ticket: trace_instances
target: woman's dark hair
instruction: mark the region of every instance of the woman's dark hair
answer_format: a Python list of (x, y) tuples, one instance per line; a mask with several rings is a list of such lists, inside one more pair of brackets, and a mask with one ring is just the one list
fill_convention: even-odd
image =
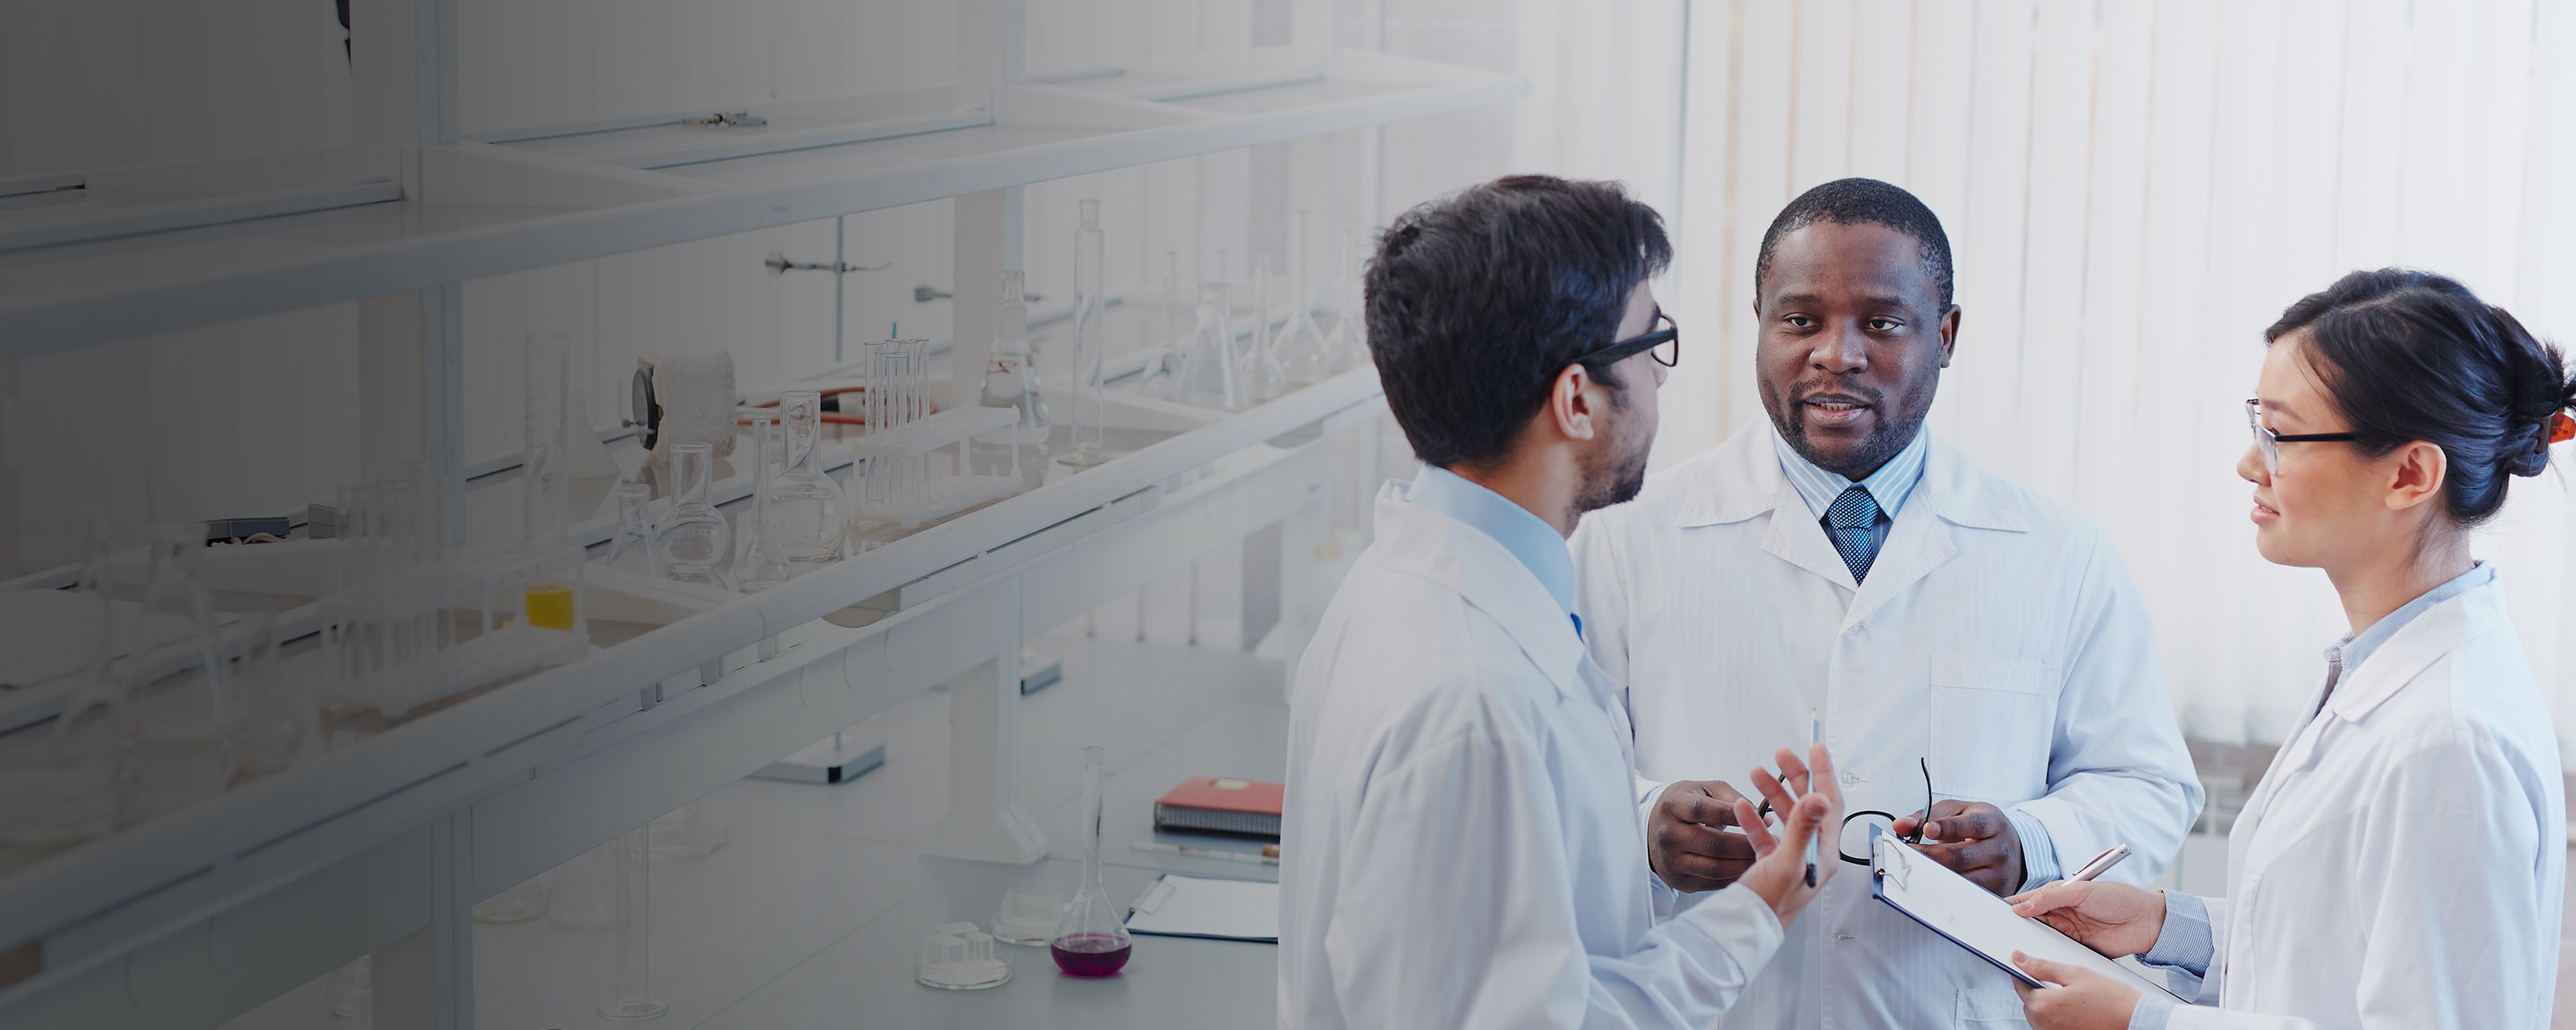
[[(1392, 413), (1421, 462), (1442, 467), (1503, 457), (1541, 405), (1557, 375), (1580, 356), (1612, 342), (1632, 289), (1670, 263), (1672, 251), (1658, 214), (1614, 184), (1524, 174), (1500, 179), (1410, 208), (1383, 233), (1363, 277), (1367, 341)], [(1585, 367), (1623, 402), (1623, 385), (1606, 363), (1588, 362)]]
[(2576, 390), (2560, 350), (2535, 338), (2512, 314), (2482, 301), (2456, 280), (2427, 272), (2391, 268), (2350, 273), (2329, 287), (2295, 302), (2265, 333), (2267, 343), (2295, 333), (2305, 334), (2308, 355), (2362, 450), (2376, 458), (2414, 440), (2436, 444), (2449, 459), (2444, 501), (2451, 520), (2465, 527), (2491, 518), (2505, 502), (2508, 475), (2537, 476), (2549, 463), (2547, 443), (2554, 415), (2576, 405)]

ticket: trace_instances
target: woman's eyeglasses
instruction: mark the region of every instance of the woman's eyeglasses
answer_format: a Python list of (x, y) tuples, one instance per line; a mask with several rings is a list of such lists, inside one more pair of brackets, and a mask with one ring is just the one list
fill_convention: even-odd
[(2264, 460), (2267, 472), (2277, 474), (2279, 470), (2278, 444), (2285, 442), (2350, 442), (2359, 439), (2355, 434), (2347, 432), (2278, 435), (2261, 422), (2259, 400), (2249, 399), (2244, 402), (2246, 415), (2256, 446)]

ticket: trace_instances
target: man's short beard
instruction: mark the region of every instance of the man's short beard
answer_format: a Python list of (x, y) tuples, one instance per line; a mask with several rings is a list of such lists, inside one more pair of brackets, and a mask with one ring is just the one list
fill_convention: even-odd
[[(1652, 427), (1635, 431), (1631, 426), (1630, 408), (1624, 389), (1611, 391), (1611, 409), (1618, 413), (1617, 425), (1610, 427), (1614, 435), (1612, 454), (1586, 463), (1583, 485), (1572, 502), (1575, 516), (1634, 499), (1641, 491), (1646, 477), (1652, 442)], [(1644, 439), (1631, 449), (1631, 432), (1640, 433)]]

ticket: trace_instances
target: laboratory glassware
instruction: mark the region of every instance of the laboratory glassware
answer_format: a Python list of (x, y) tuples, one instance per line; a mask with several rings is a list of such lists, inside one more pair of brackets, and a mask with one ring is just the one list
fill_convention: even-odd
[(262, 612), (243, 620), (232, 629), (228, 673), (244, 708), (246, 724), (238, 749), (235, 777), (250, 778), (283, 770), (295, 760), (319, 702), (292, 688), (279, 660), (278, 618), (274, 612)]
[(1367, 366), (1372, 362), (1365, 340), (1364, 298), (1360, 277), (1368, 260), (1373, 256), (1373, 248), (1366, 229), (1355, 229), (1347, 246), (1337, 248), (1337, 268), (1332, 288), (1338, 313), (1326, 344), (1336, 372)]
[(1291, 386), (1311, 385), (1333, 375), (1334, 360), (1327, 343), (1313, 316), (1314, 300), (1311, 289), (1309, 239), (1310, 212), (1301, 209), (1296, 212), (1292, 227), (1290, 266), (1286, 291), (1292, 309), (1276, 340), (1275, 351), (1284, 367), (1286, 382)]
[(1240, 398), (1249, 405), (1273, 400), (1287, 391), (1287, 375), (1276, 348), (1277, 341), (1272, 331), (1273, 282), (1268, 255), (1257, 259), (1254, 277), (1254, 342), (1241, 354), (1237, 378)]
[(0, 736), (0, 848), (40, 854), (113, 832), (122, 816), (132, 729), (129, 707), (107, 674), (115, 646), (111, 603), (103, 588), (108, 557), (104, 514), (94, 508), (83, 513), (86, 559), (78, 576), (78, 593), (97, 602), (99, 631), (88, 658), (49, 728)]
[(601, 1017), (621, 1021), (647, 1020), (667, 1013), (667, 1005), (653, 994), (650, 981), (649, 829), (640, 826), (610, 844), (615, 866), (614, 880), (619, 920), (614, 991), (596, 1010)]
[[(568, 337), (560, 333), (533, 333), (526, 336), (523, 360), (524, 453), (521, 474), (523, 510), (523, 542), (530, 552), (564, 543), (570, 491), (566, 463), (569, 436), (568, 393)], [(522, 602), (528, 627), (568, 632), (575, 628), (575, 584), (565, 576), (537, 574), (524, 585)], [(433, 538), (436, 533), (415, 534)]]
[(1085, 468), (1107, 460), (1103, 449), (1104, 420), (1102, 371), (1105, 345), (1104, 320), (1105, 315), (1103, 234), (1099, 226), (1099, 200), (1083, 199), (1079, 203), (1080, 223), (1076, 236), (1072, 379), (1073, 406), (1069, 453), (1060, 460), (1066, 464)]
[(612, 492), (617, 504), (618, 525), (605, 561), (610, 567), (659, 578), (662, 574), (654, 554), (655, 549), (652, 522), (648, 514), (652, 491), (650, 484), (635, 479), (617, 483)]
[(1009, 474), (1024, 477), (1024, 488), (1035, 488), (1044, 475), (1052, 428), (1028, 334), (1023, 272), (1012, 270), (1002, 272), (1002, 298), (999, 322), (980, 402), (983, 407), (1016, 409), (1018, 421), (1009, 430), (983, 434), (970, 443), (971, 471), (977, 474)]
[(778, 471), (769, 481), (766, 519), (790, 561), (805, 568), (830, 562), (839, 556), (847, 525), (846, 501), (842, 488), (822, 469), (821, 398), (815, 390), (793, 390), (781, 395), (778, 417), (783, 444)]
[(710, 584), (731, 589), (718, 566), (732, 555), (731, 527), (710, 502), (712, 447), (706, 443), (677, 444), (672, 450), (671, 466), (674, 476), (672, 503), (656, 527), (656, 557), (666, 579)]
[(144, 817), (170, 811), (219, 792), (234, 776), (238, 738), (245, 725), (239, 702), (225, 681), (223, 648), (216, 629), (211, 599), (198, 567), (205, 541), (201, 522), (159, 526), (151, 532), (150, 579), (145, 591), (144, 618), (186, 628), (180, 638), (145, 646), (116, 663), (117, 690), (132, 704), (137, 734), (138, 810)]
[(547, 893), (540, 877), (533, 877), (471, 906), (471, 916), (475, 922), (493, 924), (509, 924), (529, 921), (545, 915), (549, 909)]
[(1158, 306), (1146, 323), (1147, 361), (1138, 388), (1149, 396), (1177, 400), (1180, 370), (1189, 337), (1191, 312), (1180, 298), (1176, 251), (1167, 251)]
[(979, 990), (999, 986), (1011, 978), (1009, 963), (995, 954), (995, 938), (982, 932), (971, 921), (937, 925), (921, 942), (915, 957), (916, 981), (926, 986), (947, 990)]
[(1232, 329), (1226, 285), (1220, 281), (1201, 283), (1192, 334), (1181, 370), (1180, 400), (1188, 404), (1239, 411), (1244, 405), (1237, 378), (1235, 336)]
[(1031, 946), (1049, 944), (1055, 936), (1064, 900), (1059, 893), (1028, 888), (1008, 888), (993, 921), (993, 936), (1006, 943)]
[[(753, 439), (752, 465), (754, 472), (753, 504), (750, 510), (742, 515), (735, 534), (742, 542), (742, 553), (733, 560), (733, 578), (744, 593), (755, 593), (785, 582), (794, 575), (788, 552), (777, 531), (773, 505), (773, 474), (769, 458), (772, 437), (778, 430), (776, 413), (755, 409), (749, 414)], [(836, 534), (843, 530), (839, 514), (834, 515), (833, 529)]]
[(1104, 748), (1096, 745), (1085, 748), (1082, 831), (1086, 836), (1082, 886), (1063, 909), (1050, 951), (1060, 970), (1077, 977), (1102, 977), (1116, 974), (1127, 963), (1133, 942), (1123, 923), (1123, 907), (1112, 903), (1102, 882), (1101, 861), (1103, 792), (1105, 776)]

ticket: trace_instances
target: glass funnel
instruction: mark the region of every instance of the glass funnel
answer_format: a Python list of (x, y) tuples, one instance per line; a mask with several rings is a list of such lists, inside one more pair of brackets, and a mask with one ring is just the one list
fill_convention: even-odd
[(1123, 923), (1123, 907), (1112, 903), (1104, 887), (1101, 870), (1102, 807), (1105, 774), (1104, 749), (1096, 745), (1085, 748), (1082, 831), (1086, 834), (1082, 886), (1062, 911), (1050, 950), (1055, 961), (1065, 973), (1079, 977), (1104, 977), (1118, 973), (1129, 959), (1133, 942)]
[(1103, 450), (1104, 417), (1101, 375), (1105, 342), (1104, 244), (1099, 222), (1099, 200), (1085, 198), (1079, 202), (1080, 223), (1076, 236), (1072, 379), (1073, 402), (1070, 452), (1060, 460), (1074, 466), (1094, 466), (1106, 460)]
[[(794, 574), (786, 548), (779, 538), (773, 505), (773, 474), (769, 458), (772, 438), (777, 431), (775, 413), (754, 409), (749, 416), (753, 442), (752, 462), (754, 478), (752, 509), (742, 515), (735, 535), (743, 541), (741, 553), (733, 559), (733, 578), (744, 593), (755, 593), (785, 582)], [(833, 526), (837, 533), (842, 525), (836, 521)]]
[(673, 473), (672, 505), (656, 527), (656, 557), (666, 579), (702, 583), (732, 589), (719, 566), (732, 556), (731, 527), (710, 502), (712, 446), (701, 442), (673, 446), (670, 467)]
[(1326, 339), (1313, 317), (1314, 300), (1310, 289), (1309, 212), (1301, 209), (1296, 212), (1292, 228), (1290, 264), (1286, 292), (1291, 307), (1287, 320), (1276, 337), (1274, 350), (1283, 366), (1287, 383), (1292, 386), (1310, 385), (1329, 377), (1334, 371), (1334, 361)]
[(815, 390), (796, 390), (782, 393), (778, 415), (783, 443), (779, 468), (764, 492), (767, 508), (765, 520), (793, 564), (810, 567), (838, 559), (847, 525), (847, 504), (842, 488), (822, 469), (821, 398)]
[(611, 567), (658, 578), (662, 575), (656, 556), (652, 522), (648, 515), (651, 498), (651, 484), (635, 480), (619, 482), (611, 491), (617, 505), (618, 525), (604, 563)]
[(1179, 399), (1187, 404), (1238, 411), (1244, 406), (1237, 379), (1235, 337), (1231, 327), (1226, 285), (1221, 282), (1208, 282), (1200, 285), (1195, 321), (1181, 370)]

